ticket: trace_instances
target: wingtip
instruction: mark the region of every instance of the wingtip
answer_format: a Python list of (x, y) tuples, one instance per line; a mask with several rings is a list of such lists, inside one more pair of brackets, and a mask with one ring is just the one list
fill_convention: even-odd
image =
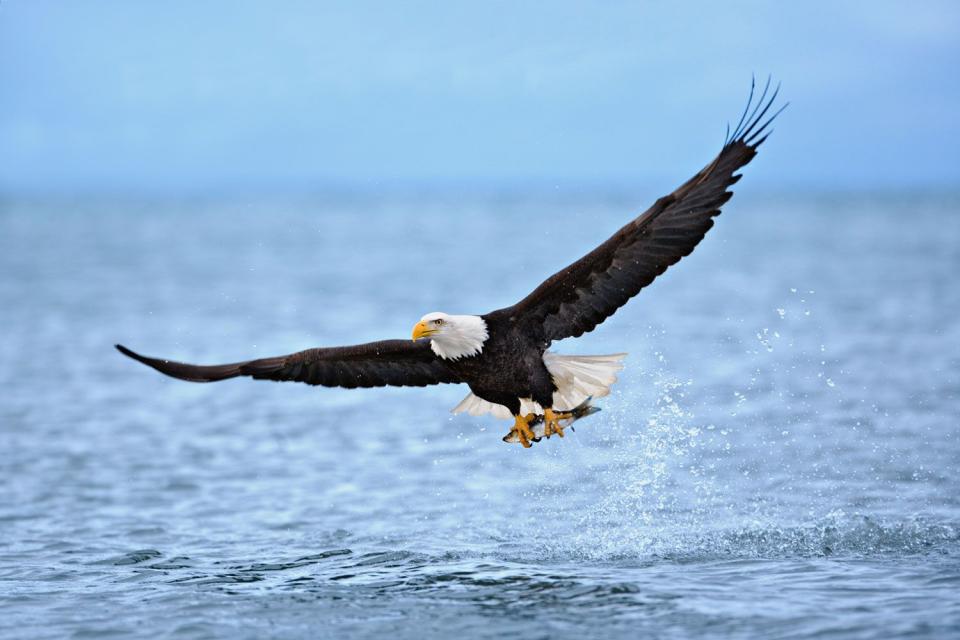
[(151, 361), (151, 360), (129, 349), (121, 344), (114, 344), (115, 348), (122, 354), (132, 359), (147, 365), (150, 366), (154, 366)]
[(755, 148), (768, 137), (763, 133), (781, 112), (789, 106), (789, 102), (779, 107), (770, 117), (764, 118), (775, 103), (780, 91), (781, 83), (777, 83), (773, 90), (772, 94), (769, 93), (772, 82), (772, 74), (767, 79), (758, 100), (754, 103), (755, 81), (755, 75), (751, 79), (751, 86), (746, 107), (734, 132), (728, 136), (727, 145), (734, 143), (740, 143)]
[[(212, 382), (242, 375), (239, 365), (247, 363), (236, 363), (224, 365), (203, 366), (184, 363), (163, 359), (144, 356), (133, 351), (120, 344), (114, 344), (115, 348), (124, 355), (171, 377), (192, 382)], [(256, 375), (255, 370), (251, 375)]]
[(126, 356), (131, 357), (135, 357), (135, 353), (121, 344), (117, 343), (114, 346), (117, 351)]

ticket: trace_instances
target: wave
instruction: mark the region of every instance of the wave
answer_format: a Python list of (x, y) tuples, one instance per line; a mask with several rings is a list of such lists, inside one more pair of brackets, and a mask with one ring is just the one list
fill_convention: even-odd
[(960, 523), (932, 521), (922, 518), (900, 521), (885, 521), (865, 515), (849, 516), (843, 514), (830, 516), (813, 522), (786, 526), (768, 523), (721, 529), (684, 531), (674, 528), (644, 533), (642, 529), (624, 528), (599, 532), (590, 528), (571, 538), (568, 544), (554, 551), (567, 557), (593, 561), (644, 560), (658, 559), (684, 561), (727, 559), (778, 559), (824, 557), (875, 557), (960, 552)]

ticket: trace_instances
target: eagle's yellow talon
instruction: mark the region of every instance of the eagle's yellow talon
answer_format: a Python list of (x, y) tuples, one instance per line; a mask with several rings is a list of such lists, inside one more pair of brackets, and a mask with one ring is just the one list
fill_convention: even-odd
[(551, 409), (548, 408), (544, 410), (544, 435), (549, 438), (551, 435), (556, 434), (563, 439), (564, 435), (563, 430), (564, 426), (560, 425), (560, 421), (573, 417), (571, 413), (556, 413)]
[(515, 415), (515, 423), (511, 433), (516, 433), (519, 440), (524, 448), (529, 448), (533, 445), (529, 442), (536, 439), (534, 433), (529, 426), (529, 422), (535, 417), (534, 414), (527, 414), (526, 416), (520, 415)]

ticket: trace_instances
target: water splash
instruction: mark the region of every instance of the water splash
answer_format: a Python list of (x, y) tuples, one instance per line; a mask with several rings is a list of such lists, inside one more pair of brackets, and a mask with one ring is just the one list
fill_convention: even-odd
[[(653, 396), (632, 397), (628, 394), (620, 394), (618, 403), (612, 407), (606, 428), (610, 445), (603, 461), (589, 471), (600, 485), (598, 493), (601, 498), (581, 513), (565, 550), (575, 555), (596, 559), (628, 555), (644, 555), (663, 533), (666, 526), (673, 527), (679, 520), (693, 524), (715, 495), (714, 479), (709, 470), (692, 454), (704, 440), (722, 437), (712, 426), (699, 424), (696, 416), (685, 404), (687, 390), (693, 384), (657, 371), (647, 375), (649, 384), (641, 387), (653, 390)], [(636, 424), (636, 406), (650, 406), (650, 414), (643, 424)]]

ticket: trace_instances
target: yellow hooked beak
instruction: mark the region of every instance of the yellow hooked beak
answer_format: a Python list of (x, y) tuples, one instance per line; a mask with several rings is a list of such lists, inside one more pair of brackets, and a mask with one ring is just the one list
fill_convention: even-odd
[(427, 323), (420, 321), (414, 326), (412, 334), (412, 339), (415, 341), (419, 339), (424, 337), (428, 337), (434, 334), (436, 331), (428, 327)]

